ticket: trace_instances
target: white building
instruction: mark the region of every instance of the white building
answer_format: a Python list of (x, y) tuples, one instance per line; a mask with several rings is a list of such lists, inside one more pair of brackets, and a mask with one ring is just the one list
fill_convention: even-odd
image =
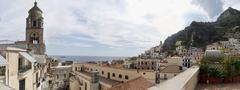
[(1, 75), (5, 78), (1, 78), (1, 83), (2, 83), (14, 89), (19, 90), (40, 90), (44, 89), (47, 85), (45, 78), (46, 77), (45, 74), (47, 70), (45, 70), (44, 66), (41, 65), (43, 64), (37, 63), (41, 61), (39, 61), (33, 57), (30, 53), (27, 52), (27, 50), (16, 48), (11, 47), (7, 47), (7, 48), (0, 50), (1, 54), (1, 61), (3, 61), (2, 64), (6, 64), (5, 68), (5, 72), (4, 76), (3, 74)]

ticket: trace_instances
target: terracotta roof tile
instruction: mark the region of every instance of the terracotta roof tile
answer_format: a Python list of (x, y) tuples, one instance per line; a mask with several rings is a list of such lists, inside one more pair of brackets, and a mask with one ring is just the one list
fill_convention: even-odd
[(107, 90), (146, 90), (150, 87), (154, 85), (155, 84), (153, 84), (144, 78), (142, 77), (138, 77), (138, 78), (131, 80), (121, 84), (115, 86)]
[(180, 73), (181, 71), (179, 66), (177, 65), (170, 65), (168, 66), (166, 66), (162, 71), (161, 69), (160, 73)]

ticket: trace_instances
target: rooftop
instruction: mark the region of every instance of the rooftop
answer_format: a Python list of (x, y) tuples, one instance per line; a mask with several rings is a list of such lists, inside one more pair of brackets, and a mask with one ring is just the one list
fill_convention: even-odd
[(6, 66), (7, 65), (7, 61), (1, 54), (0, 56), (0, 66)]
[(146, 70), (138, 69), (140, 70), (136, 69), (132, 69), (120, 68), (110, 66), (104, 65), (95, 64), (85, 63), (73, 63), (76, 64), (80, 64), (89, 65), (101, 67), (109, 68), (122, 70), (131, 71), (137, 71), (135, 72), (139, 71), (142, 72), (140, 71), (149, 72), (154, 72), (154, 70)]
[[(113, 86), (120, 84), (121, 82), (114, 80), (110, 79), (100, 76), (99, 77), (99, 82), (102, 83), (103, 83)], [(77, 73), (79, 73), (84, 74), (82, 75), (87, 76), (84, 78), (91, 78), (91, 73), (82, 71), (78, 71)], [(79, 75), (81, 74), (77, 74)]]
[(177, 65), (169, 65), (167, 66), (159, 72), (163, 73), (180, 73), (181, 71), (179, 66)]
[(134, 79), (121, 84), (115, 86), (109, 89), (110, 90), (146, 90), (150, 87), (154, 85), (155, 84), (153, 84), (144, 78), (143, 77), (139, 77), (139, 78)]
[(67, 66), (60, 66), (50, 67), (53, 68), (71, 68), (73, 66), (69, 65)]

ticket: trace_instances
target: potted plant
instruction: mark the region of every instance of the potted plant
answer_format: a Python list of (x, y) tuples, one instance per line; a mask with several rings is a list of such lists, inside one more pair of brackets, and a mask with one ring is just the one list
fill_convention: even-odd
[(199, 83), (207, 83), (208, 72), (209, 66), (208, 64), (201, 64), (200, 67), (199, 79)]
[(208, 73), (208, 77), (207, 80), (209, 84), (223, 83), (223, 77), (224, 77), (222, 73), (218, 70), (213, 68), (210, 68)]
[(239, 57), (235, 57), (234, 60), (235, 61), (233, 65), (234, 69), (234, 71), (233, 82), (240, 82), (240, 62)]
[(224, 83), (228, 83), (233, 82), (232, 74), (233, 70), (232, 72), (233, 68), (232, 66), (233, 62), (234, 61), (230, 58), (232, 57), (227, 56), (225, 57), (224, 58), (224, 71), (226, 72), (226, 76), (224, 78)]

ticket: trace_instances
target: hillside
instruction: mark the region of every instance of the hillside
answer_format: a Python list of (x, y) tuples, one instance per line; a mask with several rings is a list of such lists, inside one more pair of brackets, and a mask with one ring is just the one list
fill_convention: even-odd
[[(175, 43), (180, 40), (184, 46), (190, 46), (191, 40), (192, 34), (193, 36), (193, 46), (196, 47), (205, 49), (206, 45), (210, 44), (217, 41), (224, 40), (225, 40), (231, 37), (232, 34), (240, 33), (238, 32), (240, 31), (238, 26), (240, 26), (240, 11), (237, 10), (230, 7), (222, 13), (215, 22), (199, 22), (193, 21), (189, 26), (182, 30), (172, 35), (166, 39), (163, 45), (163, 52), (174, 53), (175, 47)], [(238, 35), (234, 35), (237, 36), (233, 38), (239, 38)]]

